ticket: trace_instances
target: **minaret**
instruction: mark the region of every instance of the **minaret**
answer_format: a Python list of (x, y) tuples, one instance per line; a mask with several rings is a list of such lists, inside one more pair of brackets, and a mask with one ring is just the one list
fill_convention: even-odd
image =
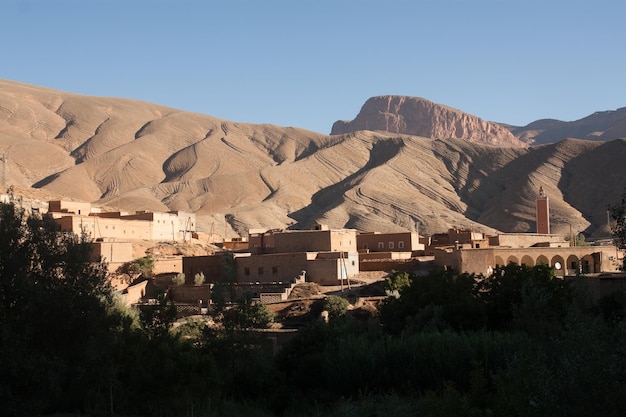
[(549, 204), (548, 197), (544, 193), (543, 187), (540, 187), (539, 194), (536, 200), (536, 226), (538, 234), (550, 234), (549, 208)]

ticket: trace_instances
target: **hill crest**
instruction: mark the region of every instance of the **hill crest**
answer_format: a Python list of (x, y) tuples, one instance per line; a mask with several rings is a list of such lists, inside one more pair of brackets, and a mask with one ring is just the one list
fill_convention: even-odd
[(606, 206), (617, 201), (624, 187), (626, 140), (601, 141), (571, 140), (535, 147), (490, 146), (461, 139), (433, 139), (407, 134), (363, 130), (330, 136), (296, 128), (238, 123), (134, 100), (84, 96), (0, 80), (0, 151), (6, 155), (7, 182), (19, 187), (126, 210), (183, 210), (196, 212), (199, 228), (221, 230), (225, 236), (245, 235), (250, 228), (305, 228), (317, 223), (368, 231), (418, 230), (423, 233), (441, 232), (450, 227), (464, 227), (482, 231), (527, 232), (534, 229), (534, 200), (540, 185), (550, 197), (554, 232), (567, 234), (570, 228), (596, 236), (607, 236)]

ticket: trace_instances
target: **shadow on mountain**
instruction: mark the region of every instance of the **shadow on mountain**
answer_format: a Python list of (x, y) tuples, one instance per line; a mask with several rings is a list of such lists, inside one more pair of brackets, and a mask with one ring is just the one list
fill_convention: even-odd
[(51, 175), (39, 181), (38, 181), (31, 186), (34, 188), (42, 188), (51, 183), (55, 180), (60, 176), (60, 173), (55, 173)]
[(341, 181), (317, 192), (311, 197), (311, 204), (299, 210), (289, 214), (289, 217), (295, 220), (297, 224), (293, 228), (309, 228), (315, 223), (317, 218), (341, 205), (343, 201), (345, 193), (359, 184), (365, 175), (370, 171), (375, 168), (383, 165), (398, 155), (404, 144), (401, 138), (395, 138), (377, 142), (372, 145), (367, 163), (361, 168)]

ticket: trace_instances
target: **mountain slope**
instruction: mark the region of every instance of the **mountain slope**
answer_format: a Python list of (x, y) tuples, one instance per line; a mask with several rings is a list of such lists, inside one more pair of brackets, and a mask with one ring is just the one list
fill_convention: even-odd
[(232, 236), (234, 232), (245, 235), (249, 228), (307, 227), (318, 221), (334, 227), (351, 227), (366, 231), (418, 230), (428, 233), (441, 232), (450, 227), (467, 227), (490, 232), (496, 229), (509, 232), (534, 230), (534, 198), (541, 185), (550, 197), (553, 231), (566, 234), (570, 228), (599, 236), (606, 235), (606, 205), (617, 201), (625, 184), (626, 141), (600, 142), (573, 140), (532, 148), (483, 145), (460, 139), (439, 140), (389, 132), (361, 131), (330, 136), (295, 128), (237, 123), (133, 100), (83, 96), (0, 80), (0, 152), (5, 152), (8, 183), (126, 210), (189, 210), (197, 213), (199, 229)]

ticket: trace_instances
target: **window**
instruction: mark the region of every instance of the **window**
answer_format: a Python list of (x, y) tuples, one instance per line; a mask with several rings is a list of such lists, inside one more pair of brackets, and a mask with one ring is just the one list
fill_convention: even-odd
[(262, 267), (258, 267), (258, 273), (259, 275), (263, 275), (264, 273), (264, 268)]
[(353, 259), (351, 263), (353, 267), (354, 265), (355, 267), (355, 262)]
[(404, 247), (404, 241), (399, 241), (398, 243), (398, 247), (399, 249), (403, 249)]
[(378, 249), (384, 249), (384, 242), (378, 242)]
[(250, 270), (247, 266), (245, 269), (244, 267), (244, 273), (246, 276), (250, 275)]
[(390, 249), (394, 249), (394, 242), (388, 242), (388, 248)]
[(368, 249), (368, 244), (366, 243), (363, 244), (363, 249)]
[(272, 268), (272, 272), (273, 274), (277, 274), (278, 272), (278, 268), (277, 266), (273, 266)]

